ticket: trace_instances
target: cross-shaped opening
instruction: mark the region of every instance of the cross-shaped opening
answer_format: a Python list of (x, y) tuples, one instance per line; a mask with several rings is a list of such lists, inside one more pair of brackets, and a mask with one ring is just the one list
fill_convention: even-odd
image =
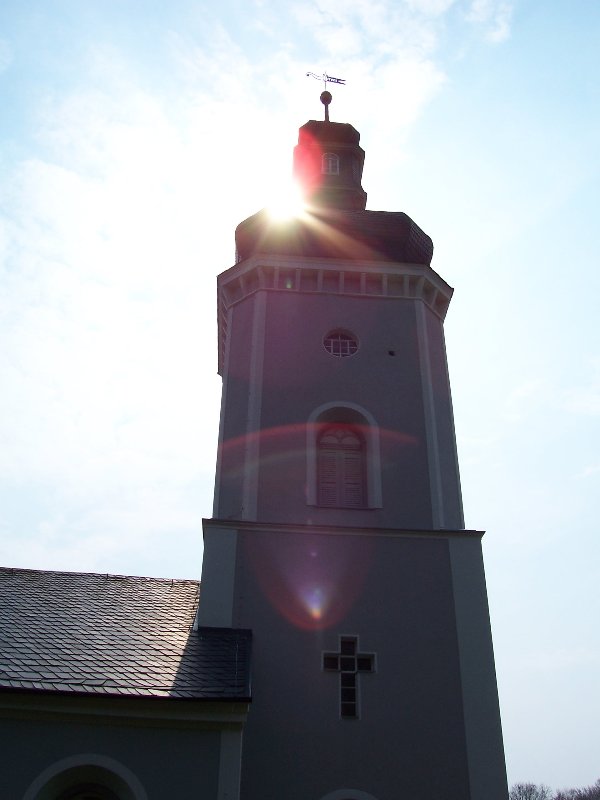
[(358, 653), (358, 636), (340, 636), (340, 648), (338, 653), (329, 652), (323, 653), (323, 671), (338, 672), (340, 676), (340, 716), (344, 719), (355, 719), (359, 717), (358, 674), (362, 672), (373, 673), (375, 668), (375, 653)]

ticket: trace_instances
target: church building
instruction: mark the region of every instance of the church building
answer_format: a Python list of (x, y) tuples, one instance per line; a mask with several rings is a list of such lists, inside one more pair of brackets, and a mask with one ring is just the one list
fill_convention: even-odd
[(236, 264), (217, 278), (219, 370), (223, 386), (213, 517), (204, 521), (204, 554), (201, 582), (8, 569), (0, 570), (0, 711), (4, 764), (0, 796), (9, 800), (160, 800), (179, 796), (235, 800), (507, 800), (507, 786), (480, 532), (465, 530), (443, 327), (453, 290), (431, 267), (433, 242), (406, 213), (366, 210), (360, 135), (352, 125), (329, 121), (330, 92), (324, 91), (325, 120), (303, 124), (294, 153), (294, 173), (304, 193), (305, 208), (292, 218), (278, 221), (263, 209), (236, 228)]

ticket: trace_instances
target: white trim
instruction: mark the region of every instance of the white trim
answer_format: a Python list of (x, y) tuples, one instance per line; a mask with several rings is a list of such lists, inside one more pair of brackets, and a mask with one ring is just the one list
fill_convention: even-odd
[(451, 423), (453, 452), (452, 455), (456, 478), (456, 482), (458, 497), (458, 513), (459, 515), (457, 528), (461, 529), (465, 529), (465, 523), (460, 474), (460, 468), (458, 456), (458, 449), (456, 437), (456, 431), (451, 388), (445, 338), (442, 336), (442, 346), (445, 375), (448, 388), (448, 399)]
[(320, 800), (378, 800), (374, 796), (366, 792), (360, 790), (346, 789), (339, 789), (341, 790), (336, 790), (320, 798)]
[(453, 591), (463, 708), (464, 730), (470, 790), (471, 800), (505, 800), (508, 790), (491, 631), (481, 542), (460, 536), (448, 540)]
[[(230, 308), (257, 291), (282, 290), (274, 283), (274, 275), (280, 270), (297, 273), (300, 269), (300, 285), (296, 285), (293, 290), (311, 292), (358, 295), (366, 294), (366, 275), (377, 281), (381, 278), (382, 295), (369, 293), (369, 297), (384, 296), (395, 300), (401, 298), (424, 301), (443, 321), (454, 291), (450, 285), (429, 266), (404, 262), (387, 262), (368, 260), (354, 260), (346, 258), (316, 258), (304, 256), (292, 256), (259, 254), (251, 256), (238, 263), (218, 276), (218, 285), (223, 307)], [(362, 278), (360, 292), (341, 292), (339, 280), (331, 290), (324, 286), (324, 277), (329, 272), (358, 275)], [(316, 290), (312, 276), (310, 287), (304, 285), (303, 275), (316, 270)], [(260, 272), (260, 279), (246, 283), (245, 278), (254, 271)], [(402, 286), (396, 281), (390, 281), (395, 277), (402, 280)]]
[[(229, 381), (229, 367), (231, 343), (231, 336), (227, 335), (225, 342), (225, 351), (224, 355), (221, 404), (220, 412), (219, 433), (216, 464), (214, 493), (213, 506), (213, 516), (218, 517), (219, 513), (220, 490), (222, 473), (222, 456), (224, 441), (225, 412), (227, 400), (227, 393)], [(233, 306), (227, 309), (227, 329), (231, 331), (233, 320)]]
[(431, 365), (429, 354), (429, 344), (426, 325), (425, 308), (424, 304), (416, 304), (416, 312), (417, 332), (423, 399), (430, 485), (432, 517), (432, 528), (442, 530), (445, 526), (439, 447), (432, 380)]
[(241, 520), (256, 520), (258, 496), (258, 486), (260, 447), (260, 441), (263, 377), (265, 332), (266, 318), (266, 295), (265, 291), (258, 291), (256, 295), (254, 304), (250, 350), (251, 356), (249, 378), (247, 416), (246, 425)]
[(194, 627), (218, 627), (229, 628), (234, 626), (233, 618), (234, 612), (234, 594), (238, 537), (237, 530), (221, 528), (217, 530), (211, 527), (209, 521), (203, 521), (203, 531), (204, 553), (202, 562), (201, 595), (198, 605)]
[(241, 773), (242, 731), (222, 730), (221, 735), (218, 791), (217, 800), (239, 800)]
[(67, 694), (54, 696), (52, 692), (13, 693), (5, 691), (0, 696), (0, 716), (9, 716), (14, 719), (70, 723), (84, 717), (89, 721), (101, 718), (114, 720), (119, 724), (126, 724), (136, 728), (147, 728), (149, 718), (164, 728), (179, 728), (190, 724), (204, 730), (213, 730), (215, 723), (242, 725), (247, 717), (248, 703), (244, 701), (234, 702), (191, 700), (179, 704), (168, 697), (151, 697), (81, 694), (76, 697)]
[(314, 506), (318, 506), (316, 461), (317, 453), (317, 423), (322, 415), (332, 409), (338, 408), (351, 410), (362, 416), (366, 424), (364, 433), (366, 445), (367, 495), (367, 508), (382, 508), (381, 468), (379, 427), (373, 415), (361, 406), (351, 402), (339, 400), (323, 404), (314, 410), (308, 418), (307, 433), (307, 503)]
[(50, 800), (55, 797), (56, 789), (62, 790), (68, 788), (68, 783), (64, 786), (51, 786), (50, 783), (55, 783), (60, 780), (60, 776), (79, 768), (83, 770), (88, 767), (97, 768), (118, 779), (119, 786), (118, 792), (127, 792), (123, 800), (148, 800), (147, 795), (141, 783), (132, 771), (119, 762), (112, 758), (99, 754), (87, 753), (61, 759), (44, 770), (33, 782), (25, 792), (22, 800)]

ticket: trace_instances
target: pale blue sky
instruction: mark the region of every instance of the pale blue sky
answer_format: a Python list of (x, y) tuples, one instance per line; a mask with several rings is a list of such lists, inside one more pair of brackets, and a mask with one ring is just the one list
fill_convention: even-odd
[(446, 326), (467, 526), (487, 530), (484, 544), (509, 778), (547, 783), (556, 788), (593, 783), (600, 775), (597, 737), (600, 665), (598, 535), (600, 376), (597, 258), (600, 4), (592, 0), (346, 0), (174, 2), (95, 0), (5, 2), (0, 6), (0, 334), (0, 560), (4, 565), (199, 578), (201, 565), (201, 516), (210, 516), (220, 387), (216, 372), (215, 275), (233, 264), (235, 225), (267, 203), (289, 168), (299, 125), (321, 115), (318, 83), (305, 76), (307, 69), (345, 77), (348, 85), (333, 90), (332, 119), (355, 124), (367, 154), (364, 181), (369, 209), (404, 210), (435, 240), (434, 268), (456, 289)]

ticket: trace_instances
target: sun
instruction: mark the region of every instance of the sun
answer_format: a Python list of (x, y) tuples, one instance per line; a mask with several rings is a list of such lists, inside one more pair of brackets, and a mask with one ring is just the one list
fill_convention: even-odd
[(275, 220), (284, 220), (302, 216), (304, 212), (305, 206), (304, 199), (299, 185), (293, 181), (289, 181), (274, 188), (266, 207), (270, 216)]

